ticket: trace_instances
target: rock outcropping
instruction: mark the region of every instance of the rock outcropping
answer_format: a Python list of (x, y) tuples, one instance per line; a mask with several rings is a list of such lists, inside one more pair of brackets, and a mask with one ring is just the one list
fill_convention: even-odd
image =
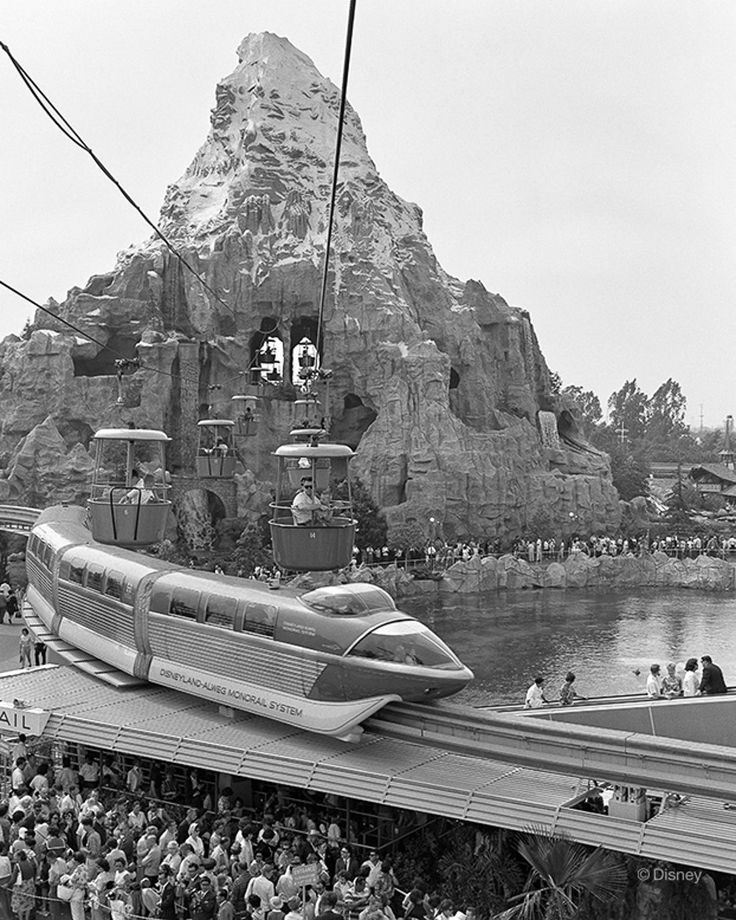
[[(55, 500), (70, 488), (47, 471), (62, 464), (81, 472), (83, 452), (94, 429), (116, 423), (165, 428), (174, 439), (173, 471), (190, 469), (197, 417), (212, 402), (215, 414), (228, 415), (229, 397), (241, 390), (260, 347), (270, 335), (284, 343), (284, 382), (267, 388), (260, 405), (259, 433), (241, 446), (246, 465), (264, 485), (273, 477), (272, 449), (285, 439), (295, 390), (291, 383), (298, 343), (305, 337), (319, 344), (324, 365), (332, 369), (332, 437), (357, 448), (355, 468), (392, 524), (435, 517), (449, 539), (474, 535), (504, 539), (529, 530), (542, 515), (559, 534), (617, 526), (621, 513), (605, 457), (566, 437), (556, 441), (549, 417), (539, 425), (539, 410), (559, 414), (548, 371), (527, 312), (512, 307), (477, 281), (460, 282), (442, 270), (423, 231), (421, 208), (400, 199), (385, 185), (368, 153), (359, 117), (347, 106), (326, 310), (320, 325), (318, 307), (339, 99), (338, 89), (285, 39), (265, 33), (248, 36), (239, 47), (237, 68), (217, 85), (209, 135), (182, 178), (167, 189), (159, 226), (225, 303), (219, 303), (155, 238), (121, 253), (114, 270), (72, 290), (56, 311), (106, 345), (104, 349), (39, 313), (28, 341), (9, 336), (0, 347), (0, 423), (6, 454), (5, 498)], [(36, 451), (33, 484), (19, 466), (34, 427), (55, 425), (57, 457)], [(143, 365), (118, 388), (114, 359), (138, 354)]]

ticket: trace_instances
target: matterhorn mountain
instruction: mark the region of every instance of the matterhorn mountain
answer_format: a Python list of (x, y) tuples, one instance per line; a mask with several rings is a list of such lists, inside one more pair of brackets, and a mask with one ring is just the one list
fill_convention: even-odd
[[(95, 276), (51, 308), (109, 347), (91, 343), (39, 311), (29, 335), (7, 337), (0, 346), (0, 393), (5, 499), (36, 503), (85, 497), (90, 435), (99, 427), (132, 424), (165, 429), (172, 437), (173, 471), (190, 480), (197, 419), (205, 412), (228, 417), (231, 396), (241, 392), (265, 342), (274, 340), (284, 353), (283, 382), (271, 375), (260, 400), (258, 433), (242, 449), (245, 471), (236, 478), (235, 512), (253, 516), (265, 510), (274, 473), (272, 450), (287, 439), (296, 389), (291, 374), (303, 338), (316, 342), (340, 91), (287, 39), (263, 33), (249, 36), (240, 44), (236, 69), (216, 86), (209, 134), (183, 176), (167, 188), (158, 225), (224, 303), (213, 297), (155, 237), (120, 253), (114, 270)], [(452, 279), (438, 263), (422, 227), (422, 210), (390, 191), (370, 157), (359, 117), (347, 106), (328, 287), (321, 334), (322, 365), (331, 369), (330, 439), (350, 444), (357, 452), (354, 468), (392, 525), (435, 518), (446, 538), (506, 539), (530, 532), (543, 519), (554, 533), (615, 526), (620, 518), (618, 496), (611, 483), (607, 459), (578, 438), (573, 419), (558, 403), (528, 312), (512, 307), (477, 281)], [(115, 358), (140, 356), (144, 368), (127, 370), (119, 388)]]

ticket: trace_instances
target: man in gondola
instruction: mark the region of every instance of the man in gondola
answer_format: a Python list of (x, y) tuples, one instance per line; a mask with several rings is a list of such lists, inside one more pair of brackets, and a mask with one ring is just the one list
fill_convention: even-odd
[(314, 487), (313, 480), (308, 477), (301, 478), (301, 488), (295, 496), (292, 502), (291, 508), (293, 519), (295, 524), (301, 526), (313, 526), (315, 522), (315, 513), (319, 511), (324, 511), (325, 507), (322, 502), (314, 493)]

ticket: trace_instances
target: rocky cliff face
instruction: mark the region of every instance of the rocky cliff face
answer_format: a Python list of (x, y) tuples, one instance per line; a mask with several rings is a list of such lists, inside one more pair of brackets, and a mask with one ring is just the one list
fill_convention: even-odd
[[(165, 428), (174, 439), (174, 468), (188, 469), (198, 414), (214, 402), (214, 414), (229, 415), (229, 397), (241, 390), (260, 346), (270, 334), (282, 341), (285, 355), (284, 383), (268, 387), (261, 402), (258, 435), (241, 446), (247, 468), (263, 483), (273, 476), (271, 450), (285, 439), (295, 391), (290, 382), (296, 346), (305, 337), (317, 341), (319, 296), (339, 100), (339, 90), (285, 39), (266, 33), (247, 36), (238, 49), (238, 67), (217, 85), (209, 135), (182, 178), (167, 189), (159, 225), (227, 305), (220, 304), (154, 239), (121, 253), (113, 272), (96, 276), (53, 308), (107, 346), (103, 350), (39, 313), (29, 341), (8, 337), (0, 347), (0, 420), (6, 465), (5, 496), (28, 500), (31, 486), (21, 462), (34, 426), (56, 427), (57, 462), (82, 471), (81, 450), (96, 427), (127, 423)], [(437, 518), (448, 537), (471, 535), (507, 538), (545, 518), (559, 532), (616, 526), (620, 511), (605, 457), (539, 433), (538, 411), (557, 412), (549, 374), (529, 317), (474, 280), (463, 283), (443, 272), (423, 231), (421, 209), (398, 198), (381, 179), (369, 155), (358, 115), (347, 107), (329, 285), (319, 347), (332, 376), (332, 439), (348, 442), (357, 449), (356, 469), (392, 522)], [(35, 496), (51, 501), (70, 488), (43, 472), (48, 452), (36, 455)], [(118, 387), (113, 361), (138, 354), (144, 366)]]

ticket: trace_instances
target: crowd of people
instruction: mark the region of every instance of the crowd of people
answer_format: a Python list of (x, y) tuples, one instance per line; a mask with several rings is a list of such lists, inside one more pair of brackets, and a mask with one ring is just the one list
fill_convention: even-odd
[[(334, 797), (324, 796), (324, 810), (300, 807), (274, 792), (257, 820), (228, 787), (217, 795), (190, 770), (185, 793), (175, 781), (172, 769), (153, 764), (144, 784), (142, 765), (135, 763), (124, 774), (112, 756), (86, 755), (77, 771), (66, 756), (57, 770), (48, 759), (30, 754), (22, 734), (12, 748), (13, 764), (10, 797), (0, 805), (0, 920), (26, 920), (47, 916), (55, 920), (128, 920), (147, 917), (174, 920), (358, 920), (473, 920), (473, 907), (463, 904), (461, 910), (417, 878), (407, 892), (400, 890), (389, 856), (376, 849), (348, 844)], [(186, 804), (175, 804), (173, 799), (184, 794)]]
[(693, 657), (689, 658), (680, 670), (674, 662), (667, 663), (666, 674), (662, 675), (659, 663), (653, 663), (650, 667), (646, 688), (649, 699), (673, 699), (681, 697), (693, 697), (701, 695), (715, 695), (727, 693), (727, 688), (721, 668), (713, 662), (711, 656), (705, 655), (700, 658), (701, 669), (698, 675), (698, 660)]
[(736, 537), (671, 534), (652, 538), (649, 534), (628, 535), (593, 535), (587, 538), (577, 536), (568, 538), (517, 538), (508, 549), (498, 540), (474, 540), (450, 542), (437, 539), (428, 541), (424, 547), (405, 550), (391, 548), (387, 545), (356, 550), (356, 562), (367, 566), (398, 564), (408, 561), (444, 569), (459, 561), (468, 561), (475, 556), (500, 556), (507, 552), (532, 563), (561, 561), (579, 552), (592, 557), (637, 555), (660, 552), (676, 558), (694, 558), (703, 554), (736, 561)]
[(658, 552), (677, 558), (694, 558), (703, 554), (716, 557), (736, 560), (736, 537), (670, 534), (665, 536), (651, 537), (648, 533), (632, 536), (593, 535), (589, 538), (573, 537), (567, 540), (562, 539), (520, 538), (513, 544), (512, 553), (531, 562), (560, 561), (575, 553), (583, 553), (591, 557), (637, 555)]
[[(662, 674), (660, 664), (655, 662), (651, 664), (646, 684), (646, 694), (649, 699), (671, 699), (709, 695), (727, 694), (727, 686), (721, 668), (714, 663), (710, 655), (703, 655), (700, 660), (701, 668), (698, 674), (698, 660), (693, 657), (678, 665), (673, 662), (667, 663), (666, 674)], [(569, 670), (559, 690), (559, 699), (549, 700), (545, 694), (545, 678), (541, 675), (537, 675), (525, 694), (524, 709), (537, 709), (551, 703), (558, 703), (562, 706), (569, 706), (574, 704), (576, 700), (586, 700), (577, 691), (575, 684), (576, 674)], [(638, 676), (640, 671), (633, 672)]]

